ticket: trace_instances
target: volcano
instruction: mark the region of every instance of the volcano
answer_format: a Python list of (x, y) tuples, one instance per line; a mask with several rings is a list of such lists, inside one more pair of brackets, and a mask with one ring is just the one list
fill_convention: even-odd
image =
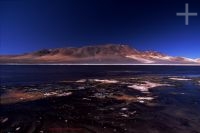
[(0, 58), (0, 63), (3, 64), (200, 64), (200, 59), (194, 59), (183, 57), (175, 57), (168, 55), (155, 51), (141, 51), (131, 47), (129, 45), (115, 44), (107, 44), (103, 45), (97, 45), (78, 47), (54, 48), (56, 49), (44, 49), (37, 51), (23, 54), (15, 55), (1, 55)]

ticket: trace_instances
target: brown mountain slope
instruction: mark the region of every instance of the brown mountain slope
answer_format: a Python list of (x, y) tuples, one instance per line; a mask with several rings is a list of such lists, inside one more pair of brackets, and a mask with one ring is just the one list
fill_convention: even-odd
[(33, 64), (46, 64), (51, 63), (55, 64), (59, 63), (66, 64), (170, 64), (200, 64), (200, 60), (198, 59), (191, 59), (183, 57), (174, 57), (163, 54), (158, 52), (152, 51), (139, 51), (126, 45), (106, 44), (108, 45), (101, 45), (87, 46), (76, 48), (65, 48), (47, 49), (43, 49), (35, 52), (19, 55), (14, 55), (0, 56), (0, 63), (3, 64), (12, 63)]

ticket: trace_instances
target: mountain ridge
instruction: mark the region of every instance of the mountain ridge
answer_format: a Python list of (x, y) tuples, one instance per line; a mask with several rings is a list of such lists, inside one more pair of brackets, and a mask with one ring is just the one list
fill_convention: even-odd
[(61, 48), (47, 49), (43, 49), (36, 51), (28, 53), (17, 55), (0, 55), (0, 63), (3, 64), (15, 63), (18, 64), (41, 64), (39, 63), (48, 64), (102, 64), (200, 64), (200, 59), (194, 59), (183, 57), (175, 57), (171, 56), (155, 51), (140, 51), (125, 44), (106, 44), (102, 45), (94, 45), (79, 47), (69, 47)]

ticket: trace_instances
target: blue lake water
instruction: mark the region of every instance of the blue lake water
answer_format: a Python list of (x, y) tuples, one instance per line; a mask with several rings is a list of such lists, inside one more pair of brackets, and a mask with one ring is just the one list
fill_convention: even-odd
[[(196, 66), (98, 66), (52, 65), (2, 65), (0, 68), (1, 90), (0, 88), (1, 98), (1, 105), (0, 120), (2, 124), (2, 132), (16, 132), (16, 128), (19, 127), (21, 132), (40, 132), (41, 130), (48, 131), (52, 128), (62, 130), (67, 130), (81, 127), (82, 132), (93, 133), (98, 131), (110, 133), (116, 132), (121, 133), (125, 132), (130, 133), (134, 132), (143, 133), (199, 133), (200, 113), (200, 67)], [(127, 86), (134, 85), (143, 87), (147, 87), (150, 85), (143, 85), (146, 81), (156, 83), (165, 84), (164, 86), (150, 87), (148, 92), (144, 93), (134, 88)], [(102, 83), (91, 80), (86, 80), (83, 82), (57, 82), (60, 81), (72, 81), (82, 79), (89, 79), (92, 78), (117, 80), (119, 82), (112, 84)], [(54, 95), (49, 97), (45, 94), (71, 94), (63, 96)], [(172, 79), (167, 76), (177, 76), (177, 79)], [(152, 98), (152, 100), (145, 100), (145, 98)]]
[(23, 65), (1, 65), (0, 68), (0, 75), (1, 85), (7, 85), (26, 84), (39, 83), (54, 82), (64, 80), (75, 80), (85, 78), (109, 78), (116, 77), (131, 76), (148, 75), (179, 76), (183, 76), (200, 77), (200, 67), (198, 66), (119, 66), (121, 65), (117, 66), (116, 65), (112, 66), (101, 66), (103, 65), (98, 66), (94, 65), (95, 66), (89, 65), (90, 66), (82, 65), (84, 66), (76, 65)]

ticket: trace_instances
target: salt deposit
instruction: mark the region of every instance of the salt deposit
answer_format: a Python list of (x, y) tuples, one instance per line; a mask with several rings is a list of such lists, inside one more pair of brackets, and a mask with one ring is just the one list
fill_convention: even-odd
[(141, 91), (142, 92), (148, 92), (149, 90), (149, 89), (161, 86), (171, 86), (167, 84), (166, 84), (152, 83), (154, 82), (145, 81), (144, 83), (136, 84), (128, 86), (130, 88)]
[(86, 82), (86, 79), (82, 79), (75, 81), (78, 83), (82, 83)]
[(4, 122), (8, 121), (8, 118), (4, 118), (1, 122), (2, 123), (6, 123)]
[(114, 80), (110, 80), (106, 79), (102, 80), (98, 79), (94, 79), (95, 82), (108, 83), (106, 84), (118, 83), (118, 81)]
[(168, 79), (179, 81), (188, 81), (192, 79), (184, 78), (173, 77), (175, 78), (170, 78)]

